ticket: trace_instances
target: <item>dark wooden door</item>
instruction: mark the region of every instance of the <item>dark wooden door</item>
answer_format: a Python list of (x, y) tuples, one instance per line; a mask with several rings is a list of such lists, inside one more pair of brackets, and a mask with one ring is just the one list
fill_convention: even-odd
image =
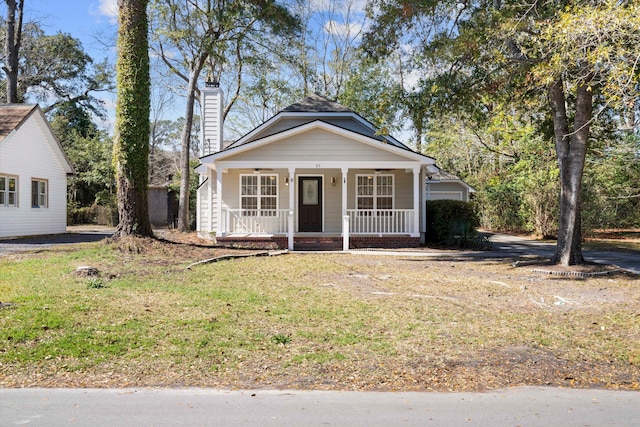
[(322, 232), (322, 217), (323, 213), (322, 186), (322, 177), (299, 177), (298, 182), (298, 230), (301, 232)]

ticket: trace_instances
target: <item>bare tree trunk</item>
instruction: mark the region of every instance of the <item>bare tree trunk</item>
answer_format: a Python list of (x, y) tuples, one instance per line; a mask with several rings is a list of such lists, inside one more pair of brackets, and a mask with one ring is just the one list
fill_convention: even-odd
[(576, 101), (576, 110), (574, 122), (574, 132), (570, 134), (565, 101), (565, 97), (562, 80), (558, 79), (550, 88), (549, 93), (553, 116), (556, 151), (559, 163), (561, 192), (558, 237), (556, 250), (551, 262), (567, 266), (584, 263), (581, 244), (582, 235), (581, 224), (581, 201), (582, 179), (590, 130), (589, 125), (592, 118), (592, 108), (593, 96), (587, 81), (581, 83), (577, 90)]
[(7, 103), (18, 103), (18, 56), (21, 44), (21, 40), (24, 0), (6, 0), (7, 6), (7, 13), (5, 51), (5, 63), (3, 70), (6, 76), (7, 84), (6, 92), (7, 98)]
[(180, 232), (187, 232), (190, 228), (189, 214), (190, 184), (190, 144), (195, 100), (198, 78), (208, 56), (201, 56), (195, 64), (190, 76), (187, 89), (187, 97), (184, 126), (181, 133), (180, 182), (179, 200), (178, 223), (177, 227)]

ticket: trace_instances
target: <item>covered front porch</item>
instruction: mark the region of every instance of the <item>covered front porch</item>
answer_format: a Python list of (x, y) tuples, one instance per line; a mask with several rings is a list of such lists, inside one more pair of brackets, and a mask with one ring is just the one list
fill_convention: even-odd
[(425, 188), (425, 167), (414, 162), (391, 165), (387, 162), (373, 167), (339, 164), (325, 165), (317, 163), (295, 167), (266, 167), (258, 162), (240, 165), (225, 164), (220, 162), (215, 169), (206, 168), (207, 180), (198, 189), (199, 205), (206, 207), (205, 199), (211, 201), (213, 215), (209, 218), (204, 211), (198, 217), (199, 234), (215, 238), (221, 244), (264, 246), (271, 245), (291, 250), (320, 249), (344, 250), (367, 247), (414, 247), (419, 245), (425, 220), (423, 211)]

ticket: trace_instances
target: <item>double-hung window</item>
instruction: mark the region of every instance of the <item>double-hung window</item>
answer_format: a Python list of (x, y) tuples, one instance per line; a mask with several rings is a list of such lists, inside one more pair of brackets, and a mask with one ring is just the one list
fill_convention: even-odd
[(46, 208), (48, 205), (47, 201), (48, 192), (47, 190), (48, 184), (46, 180), (38, 179), (32, 179), (32, 190), (31, 192), (32, 208)]
[(14, 176), (0, 175), (0, 207), (18, 207), (17, 187), (17, 177)]
[[(376, 211), (385, 210), (392, 210), (394, 206), (394, 194), (393, 175), (357, 175), (356, 202), (357, 210), (372, 210)], [(378, 215), (384, 214), (386, 212), (378, 212)]]
[(278, 202), (278, 175), (241, 175), (241, 206), (243, 216), (277, 216)]

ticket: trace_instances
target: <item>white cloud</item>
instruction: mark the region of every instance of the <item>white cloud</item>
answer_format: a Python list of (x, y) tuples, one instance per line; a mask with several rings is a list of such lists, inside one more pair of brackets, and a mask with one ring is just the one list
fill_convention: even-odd
[(117, 23), (118, 17), (118, 13), (117, 0), (99, 0), (99, 4), (98, 8), (95, 12), (96, 15), (100, 15), (108, 17), (110, 22)]
[(361, 33), (363, 26), (359, 23), (349, 23), (345, 24), (339, 23), (334, 20), (328, 20), (324, 25), (324, 31), (329, 34), (350, 37), (355, 37)]

